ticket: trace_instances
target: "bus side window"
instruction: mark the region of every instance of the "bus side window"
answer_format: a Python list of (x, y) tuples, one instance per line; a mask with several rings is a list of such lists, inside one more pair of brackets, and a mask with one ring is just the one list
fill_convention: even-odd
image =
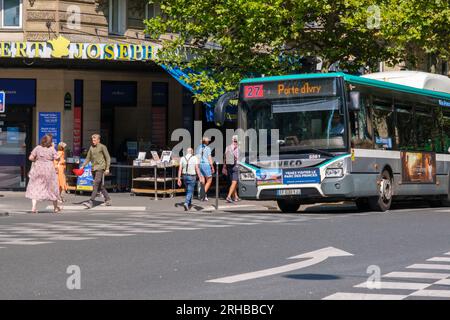
[(450, 110), (448, 110), (444, 108), (442, 108), (442, 138), (443, 152), (446, 153), (450, 153), (449, 149), (450, 147)]
[(392, 110), (392, 104), (390, 99), (383, 99), (375, 97), (373, 99), (373, 121), (375, 144), (375, 149), (385, 149), (390, 150), (395, 147), (395, 138), (394, 113)]
[(369, 96), (366, 94), (361, 94), (361, 107), (359, 111), (350, 111), (351, 137), (351, 144), (353, 148), (372, 149), (373, 147), (372, 131), (372, 127), (369, 109)]
[(415, 108), (416, 131), (417, 145), (417, 150), (424, 151), (437, 151), (435, 147), (439, 141), (439, 128), (435, 123), (433, 119), (434, 112), (433, 111), (433, 106), (421, 104), (417, 104)]
[(413, 104), (406, 102), (400, 102), (396, 100), (395, 103), (395, 109), (397, 121), (396, 132), (398, 147), (401, 150), (415, 150), (415, 132), (413, 120)]

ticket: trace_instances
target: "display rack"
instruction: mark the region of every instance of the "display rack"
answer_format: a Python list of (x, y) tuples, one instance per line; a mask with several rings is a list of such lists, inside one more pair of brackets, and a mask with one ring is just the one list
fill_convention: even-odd
[(178, 188), (177, 183), (177, 174), (178, 166), (174, 165), (167, 165), (162, 163), (157, 165), (137, 166), (133, 166), (132, 171), (132, 186), (131, 190), (132, 194), (153, 194), (156, 201), (158, 199), (158, 195), (174, 197), (178, 193), (186, 192), (184, 188)]

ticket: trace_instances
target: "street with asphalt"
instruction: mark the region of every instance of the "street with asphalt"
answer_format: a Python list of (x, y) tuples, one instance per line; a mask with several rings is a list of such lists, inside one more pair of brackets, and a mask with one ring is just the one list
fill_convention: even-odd
[(399, 203), (386, 213), (358, 211), (352, 203), (321, 204), (301, 207), (297, 214), (281, 214), (273, 202), (241, 202), (230, 204), (220, 201), (219, 210), (215, 210), (213, 198), (206, 203), (196, 200), (192, 212), (183, 211), (181, 197), (161, 199), (124, 194), (113, 194), (113, 206), (105, 207), (100, 204), (89, 211), (80, 206), (87, 196), (69, 194), (62, 214), (53, 214), (49, 203), (40, 205), (38, 214), (30, 214), (30, 204), (21, 192), (1, 192), (0, 199), (0, 299), (228, 299), (232, 300), (261, 299), (450, 299), (450, 208), (431, 208), (420, 202)]

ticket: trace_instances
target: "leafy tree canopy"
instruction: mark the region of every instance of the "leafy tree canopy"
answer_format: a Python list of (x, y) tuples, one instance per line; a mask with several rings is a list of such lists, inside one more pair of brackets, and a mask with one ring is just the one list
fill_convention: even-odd
[(340, 68), (353, 72), (362, 67), (373, 68), (382, 60), (393, 64), (406, 59), (412, 60), (418, 49), (445, 58), (449, 57), (450, 6), (447, 0), (244, 0), (160, 0), (161, 16), (145, 21), (148, 34), (154, 39), (161, 41), (163, 48), (158, 54), (160, 63), (179, 66), (197, 71), (185, 80), (200, 92), (195, 97), (201, 101), (212, 101), (225, 91), (235, 90), (240, 80), (253, 75), (277, 75), (302, 71), (302, 57), (320, 57), (323, 62), (322, 69), (326, 71), (332, 65), (338, 63)]

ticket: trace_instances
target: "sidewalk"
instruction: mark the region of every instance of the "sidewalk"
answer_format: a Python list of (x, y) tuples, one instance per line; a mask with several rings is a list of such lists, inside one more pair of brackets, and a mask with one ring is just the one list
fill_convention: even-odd
[[(164, 198), (160, 197), (156, 201), (154, 196), (147, 196), (135, 195), (128, 193), (110, 193), (112, 201), (112, 207), (103, 206), (103, 197), (97, 197), (95, 207), (89, 210), (95, 212), (99, 211), (108, 212), (134, 212), (138, 211), (155, 212), (176, 212), (185, 213), (183, 206), (184, 196), (168, 197)], [(25, 192), (19, 191), (0, 191), (0, 216), (17, 213), (26, 213), (31, 211), (31, 201), (25, 197)], [(237, 212), (241, 213), (250, 212), (255, 212), (278, 211), (276, 202), (272, 201), (247, 201), (243, 200), (236, 203), (228, 203), (220, 197), (219, 202), (219, 212)], [(63, 205), (63, 211), (89, 211), (81, 204), (85, 201), (89, 200), (89, 193), (79, 194), (70, 193), (65, 196), (66, 201)], [(216, 212), (215, 203), (215, 198), (209, 197), (209, 201), (203, 202), (196, 199), (193, 202), (192, 212)], [(52, 205), (51, 202), (42, 202), (38, 204), (38, 210), (51, 212)]]

